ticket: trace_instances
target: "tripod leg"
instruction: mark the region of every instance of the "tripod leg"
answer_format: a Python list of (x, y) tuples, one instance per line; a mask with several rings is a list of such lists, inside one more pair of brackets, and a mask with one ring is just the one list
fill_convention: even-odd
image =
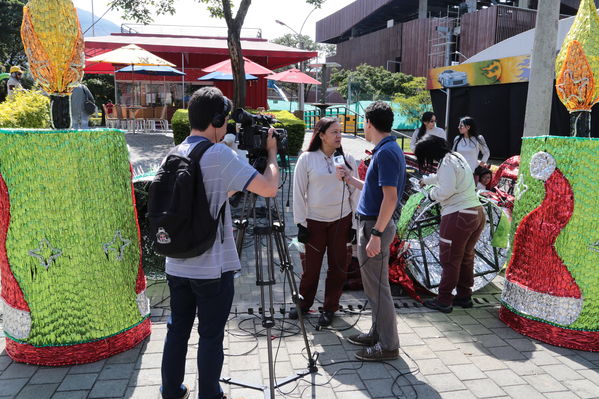
[(277, 221), (273, 225), (274, 236), (281, 267), (281, 271), (285, 272), (285, 277), (289, 284), (293, 301), (298, 309), (298, 318), (309, 363), (308, 366), (308, 371), (311, 373), (317, 372), (316, 361), (317, 356), (313, 356), (311, 350), (306, 331), (303, 312), (299, 311), (299, 294), (295, 277), (293, 270), (293, 266), (290, 254), (286, 245), (285, 228), (285, 224), (280, 218), (278, 210), (275, 201), (274, 206), (274, 210)]

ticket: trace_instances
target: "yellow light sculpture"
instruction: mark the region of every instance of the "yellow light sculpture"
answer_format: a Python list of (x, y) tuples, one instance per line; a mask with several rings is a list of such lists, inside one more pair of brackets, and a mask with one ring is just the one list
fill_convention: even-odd
[[(84, 42), (76, 10), (71, 0), (31, 0), (23, 7), (23, 19), (21, 29), (21, 35), (26, 54), (28, 58), (31, 71), (43, 90), (52, 96), (53, 123), (55, 128), (61, 128), (70, 127), (69, 98), (73, 88), (79, 85), (83, 76), (83, 70), (85, 66)], [(68, 113), (68, 121), (63, 120)], [(68, 122), (67, 126), (63, 125)]]
[(571, 135), (576, 136), (590, 136), (590, 110), (599, 100), (599, 15), (592, 0), (582, 0), (573, 24), (566, 37), (556, 60), (556, 90), (560, 99), (571, 114)]

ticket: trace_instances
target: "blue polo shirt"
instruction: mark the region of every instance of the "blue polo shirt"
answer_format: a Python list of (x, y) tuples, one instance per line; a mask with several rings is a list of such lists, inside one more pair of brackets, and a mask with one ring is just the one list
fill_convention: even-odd
[(383, 198), (382, 186), (393, 186), (397, 188), (397, 193), (398, 203), (402, 196), (405, 184), (406, 166), (404, 155), (401, 149), (397, 144), (395, 136), (389, 136), (381, 140), (374, 149), (371, 161), (367, 171), (363, 189), (360, 198), (357, 210), (358, 213), (364, 216), (378, 216)]

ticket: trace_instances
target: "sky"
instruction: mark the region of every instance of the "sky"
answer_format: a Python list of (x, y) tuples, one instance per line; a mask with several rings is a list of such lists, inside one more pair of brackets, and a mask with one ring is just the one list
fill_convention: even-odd
[[(311, 12), (314, 7), (301, 0), (253, 0), (246, 17), (243, 28), (260, 28), (262, 32), (262, 37), (266, 39), (271, 40), (289, 33), (294, 33), (290, 29), (275, 22), (277, 19), (283, 22), (299, 33), (305, 20), (301, 33), (314, 39), (316, 22), (355, 1), (356, 0), (326, 0), (322, 7)], [(168, 15), (156, 16), (153, 23), (167, 25), (214, 26), (226, 27), (225, 20), (211, 18), (204, 4), (200, 4), (192, 0), (175, 0), (175, 7), (178, 11), (174, 16)], [(73, 0), (74, 6), (92, 12), (92, 2), (96, 19), (108, 9), (109, 0)], [(122, 20), (120, 11), (111, 11), (104, 17), (120, 26), (122, 22), (128, 22)], [(255, 36), (256, 30), (248, 30), (241, 36)], [(226, 29), (221, 31), (215, 30), (219, 36), (226, 34)], [(83, 30), (87, 29), (86, 25), (82, 26)]]

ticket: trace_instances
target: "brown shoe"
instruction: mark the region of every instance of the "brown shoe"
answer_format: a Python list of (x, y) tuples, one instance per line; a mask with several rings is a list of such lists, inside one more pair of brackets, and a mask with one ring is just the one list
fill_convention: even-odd
[(356, 352), (355, 357), (360, 360), (365, 361), (383, 361), (394, 360), (399, 357), (399, 349), (391, 350), (385, 350), (381, 348), (380, 343), (378, 343), (373, 346), (368, 347)]
[(361, 333), (361, 334), (354, 335), (347, 338), (348, 341), (353, 344), (361, 346), (368, 346), (366, 347), (374, 346), (378, 341), (378, 337), (373, 335), (370, 335), (365, 333)]

